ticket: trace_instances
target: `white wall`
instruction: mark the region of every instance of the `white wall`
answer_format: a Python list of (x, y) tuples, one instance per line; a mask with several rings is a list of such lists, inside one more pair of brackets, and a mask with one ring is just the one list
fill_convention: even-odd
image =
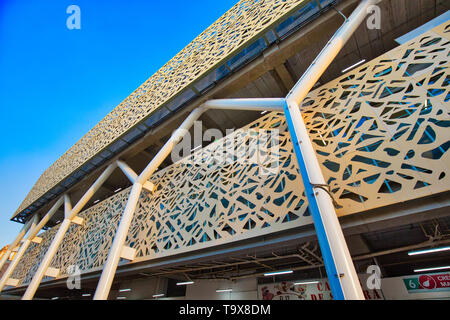
[[(235, 281), (221, 280), (196, 280), (194, 284), (187, 286), (185, 299), (202, 300), (228, 300), (232, 299), (241, 300), (257, 300), (257, 283), (256, 279), (244, 279)], [(232, 289), (232, 292), (228, 292), (220, 293), (216, 292), (217, 289)]]

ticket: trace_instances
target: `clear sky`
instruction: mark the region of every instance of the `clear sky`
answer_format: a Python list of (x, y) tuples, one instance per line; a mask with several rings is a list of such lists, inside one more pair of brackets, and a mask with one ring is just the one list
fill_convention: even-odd
[[(111, 0), (0, 0), (0, 136), (1, 140), (0, 157), (0, 248), (12, 241), (22, 225), (8, 220), (12, 215), (43, 171), (47, 168), (127, 96), (237, 2), (237, 0), (192, 0), (188, 1), (138, 0), (115, 1)], [(68, 30), (66, 20), (70, 15), (66, 13), (67, 7), (73, 4), (81, 8), (81, 30)]]

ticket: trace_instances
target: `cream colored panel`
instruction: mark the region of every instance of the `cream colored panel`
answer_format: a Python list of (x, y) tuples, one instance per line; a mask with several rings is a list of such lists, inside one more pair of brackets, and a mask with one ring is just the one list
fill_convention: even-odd
[[(450, 37), (448, 23), (350, 72), (310, 93), (302, 104), (304, 119), (327, 181), (339, 206), (337, 213), (342, 216), (447, 191), (450, 185), (449, 176), (450, 163), (448, 150), (450, 143), (449, 125), (450, 75), (449, 71)], [(285, 119), (282, 113), (272, 112), (188, 157), (154, 174), (149, 180), (157, 187), (153, 193), (142, 192), (126, 242), (127, 246), (137, 250), (135, 261), (146, 260), (214, 246), (239, 240), (258, 237), (312, 223)], [(104, 264), (129, 193), (128, 188), (80, 213), (85, 222), (82, 226), (72, 224), (51, 265), (66, 276), (69, 265), (77, 265), (83, 272), (101, 269)], [(40, 244), (32, 243), (12, 277), (26, 283), (30, 280), (56, 231), (56, 227), (40, 235), (43, 239)], [(275, 147), (270, 155), (254, 163), (253, 156), (268, 146), (267, 140), (259, 140), (257, 133), (278, 130), (279, 135), (271, 145)], [(279, 161), (275, 171), (269, 169), (273, 160)], [(223, 163), (223, 154), (228, 155), (227, 161)]]
[(268, 27), (290, 13), (305, 2), (305, 0), (265, 0), (255, 1), (241, 0), (152, 76), (112, 111), (44, 172), (17, 210), (16, 215), (39, 198), (82, 165), (109, 145), (135, 125), (160, 107), (165, 103), (222, 62), (232, 54), (237, 52)]

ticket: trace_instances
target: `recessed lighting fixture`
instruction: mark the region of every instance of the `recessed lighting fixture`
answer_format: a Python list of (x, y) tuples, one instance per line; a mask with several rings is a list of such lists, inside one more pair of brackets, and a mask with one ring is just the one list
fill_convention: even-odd
[(232, 289), (219, 289), (215, 291), (219, 293), (224, 292), (232, 292)]
[(156, 298), (164, 296), (164, 294), (157, 294), (153, 295), (154, 298)]
[(98, 199), (94, 201), (94, 204), (98, 203), (100, 200)]
[(58, 300), (60, 298), (58, 297), (52, 297), (51, 300)]
[(297, 282), (293, 284), (296, 285), (301, 285), (312, 284), (316, 284), (320, 282), (318, 281), (305, 281), (303, 282)]
[(413, 251), (408, 252), (408, 255), (416, 255), (432, 253), (446, 251), (450, 250), (450, 246), (448, 246), (446, 247), (434, 248), (421, 250)]
[(132, 290), (129, 288), (125, 289), (120, 289), (119, 292), (128, 292)]
[(88, 297), (92, 295), (88, 293), (87, 293), (86, 294), (82, 294), (83, 297)]
[(184, 282), (179, 282), (175, 284), (178, 286), (185, 285), (189, 285), (195, 283), (192, 281), (188, 281)]
[(415, 269), (414, 272), (421, 272), (434, 271), (439, 270), (450, 269), (450, 266), (444, 266), (440, 267), (434, 267), (419, 269)]
[(360, 65), (366, 61), (364, 58), (363, 60), (362, 60), (347, 68), (343, 70), (342, 69), (342, 73), (344, 73), (355, 67)]
[(119, 188), (115, 190), (114, 193), (118, 192), (119, 191), (123, 189), (121, 188)]
[(285, 271), (278, 271), (274, 272), (264, 273), (264, 276), (273, 276), (275, 275), (290, 274), (294, 272), (291, 270), (287, 270)]
[(127, 297), (120, 296), (115, 299), (122, 300), (127, 299), (125, 298)]

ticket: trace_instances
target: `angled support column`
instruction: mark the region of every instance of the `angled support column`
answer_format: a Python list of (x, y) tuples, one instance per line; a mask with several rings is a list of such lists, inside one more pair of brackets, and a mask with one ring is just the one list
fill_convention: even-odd
[(369, 7), (379, 2), (379, 0), (363, 0), (330, 40), (312, 64), (293, 88), (286, 98), (284, 110), (302, 178), (309, 204), (329, 281), (334, 299), (342, 299), (365, 300), (339, 221), (330, 194), (322, 188), (326, 183), (300, 111), (300, 106), (303, 100), (311, 89), (367, 15)]
[(69, 196), (66, 193), (64, 196), (64, 212), (65, 218), (61, 224), (54, 238), (43, 259), (26, 290), (22, 300), (30, 300), (32, 299), (48, 269), (53, 258), (56, 253), (59, 246), (65, 235), (65, 234), (69, 227), (71, 222), (68, 218), (72, 209)]
[(58, 200), (51, 208), (43, 218), (39, 222), (39, 224), (33, 222), (33, 224), (27, 237), (24, 241), (5, 272), (0, 281), (0, 292), (1, 292), (17, 266), (23, 256), (30, 245), (36, 237), (39, 232), (57, 211), (63, 203), (65, 197), (60, 197)]
[[(118, 160), (117, 159), (117, 164), (118, 166), (132, 183), (135, 183), (138, 178), (138, 176), (131, 167), (128, 166), (125, 162)], [(155, 188), (154, 184), (149, 181), (145, 181), (143, 185), (143, 188), (149, 192), (153, 192)]]
[(138, 176), (133, 169), (129, 167), (126, 163), (120, 160), (117, 160), (117, 164), (118, 166), (130, 181), (133, 183), (137, 180)]
[(209, 109), (235, 110), (268, 111), (283, 111), (284, 99), (272, 98), (270, 99), (224, 99), (210, 100), (193, 110), (171, 137), (160, 150), (139, 176), (138, 176), (128, 167), (125, 164), (118, 161), (119, 166), (133, 183), (127, 203), (123, 213), (115, 236), (109, 252), (107, 260), (105, 264), (94, 296), (94, 300), (107, 300), (117, 267), (123, 251), (125, 241), (141, 192), (148, 180), (170, 153), (176, 145), (183, 137), (189, 129), (200, 116)]
[(43, 278), (46, 274), (51, 262), (57, 251), (71, 223), (78, 223), (77, 215), (112, 173), (117, 167), (117, 163), (115, 162), (108, 166), (105, 170), (94, 183), (86, 192), (73, 209), (71, 205), (69, 196), (64, 194), (65, 213), (65, 217), (58, 230), (38, 269), (34, 275), (32, 280), (28, 286), (22, 300), (31, 300), (34, 296)]
[(8, 259), (11, 253), (19, 244), (23, 238), (29, 230), (34, 220), (33, 219), (35, 218), (32, 218), (23, 226), (19, 233), (14, 240), (9, 246), (5, 253), (2, 257), (0, 261), (0, 269), (2, 269), (2, 268)]

